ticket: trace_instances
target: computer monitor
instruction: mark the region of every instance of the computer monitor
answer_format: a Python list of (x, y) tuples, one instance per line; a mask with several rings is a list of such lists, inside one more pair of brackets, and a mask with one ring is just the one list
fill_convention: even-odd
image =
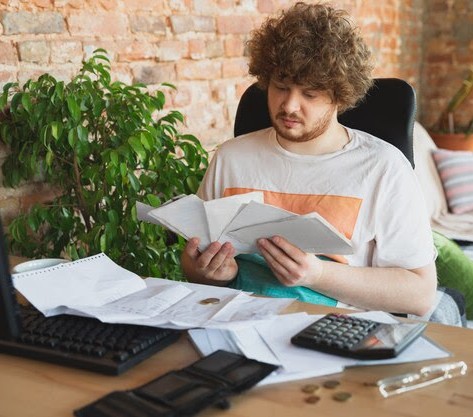
[(0, 339), (6, 340), (15, 339), (19, 334), (21, 329), (18, 304), (16, 298), (12, 280), (9, 269), (9, 265), (7, 245), (3, 231), (2, 223), (0, 217)]

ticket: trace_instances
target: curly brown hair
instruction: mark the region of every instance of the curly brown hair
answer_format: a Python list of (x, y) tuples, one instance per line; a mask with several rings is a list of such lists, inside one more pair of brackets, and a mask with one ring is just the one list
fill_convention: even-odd
[(260, 88), (267, 89), (271, 76), (282, 80), (287, 79), (296, 84), (309, 85), (315, 89), (327, 91), (338, 105), (340, 112), (352, 107), (365, 95), (372, 83), (371, 73), (373, 68), (370, 51), (359, 34), (357, 28), (352, 24), (346, 11), (323, 4), (308, 4), (299, 2), (290, 8), (282, 11), (278, 17), (267, 19), (259, 29), (254, 31), (248, 45), (250, 55), (249, 66), (249, 73), (257, 78)]

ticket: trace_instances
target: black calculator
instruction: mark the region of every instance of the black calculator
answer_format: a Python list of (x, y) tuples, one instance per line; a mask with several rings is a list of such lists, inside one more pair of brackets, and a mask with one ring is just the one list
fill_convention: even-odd
[(341, 314), (331, 313), (314, 322), (291, 338), (292, 343), (299, 346), (336, 355), (344, 356), (362, 359), (383, 359), (395, 357), (422, 334), (427, 324), (416, 322), (399, 322), (391, 324), (380, 323), (372, 320)]

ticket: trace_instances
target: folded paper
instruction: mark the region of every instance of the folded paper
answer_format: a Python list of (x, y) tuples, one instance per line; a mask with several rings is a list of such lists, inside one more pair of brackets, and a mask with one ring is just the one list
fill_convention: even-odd
[(138, 219), (161, 225), (187, 239), (194, 237), (200, 238), (199, 250), (203, 250), (212, 242), (217, 241), (221, 243), (230, 242), (235, 248), (237, 254), (244, 253), (257, 253), (258, 249), (256, 243), (259, 238), (269, 238), (277, 235), (282, 236), (305, 252), (320, 254), (334, 254), (345, 255), (353, 252), (351, 242), (324, 218), (315, 212), (299, 215), (268, 204), (263, 203), (263, 192), (252, 192), (245, 194), (237, 195), (208, 201), (204, 201), (195, 195), (189, 195), (167, 203), (157, 208), (138, 202), (137, 207)]

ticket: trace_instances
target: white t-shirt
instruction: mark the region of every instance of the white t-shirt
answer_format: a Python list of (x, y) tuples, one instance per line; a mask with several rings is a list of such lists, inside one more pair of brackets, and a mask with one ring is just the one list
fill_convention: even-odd
[(280, 146), (274, 128), (268, 128), (227, 141), (221, 145), (212, 159), (197, 195), (206, 200), (254, 191), (263, 191), (266, 203), (300, 214), (316, 211), (350, 239), (355, 253), (343, 257), (326, 254), (335, 260), (354, 266), (399, 267), (410, 269), (426, 266), (435, 260), (436, 255), (428, 216), (422, 194), (410, 163), (396, 147), (367, 133), (347, 128), (350, 140), (344, 148), (332, 153), (320, 155), (302, 155), (289, 152)]

